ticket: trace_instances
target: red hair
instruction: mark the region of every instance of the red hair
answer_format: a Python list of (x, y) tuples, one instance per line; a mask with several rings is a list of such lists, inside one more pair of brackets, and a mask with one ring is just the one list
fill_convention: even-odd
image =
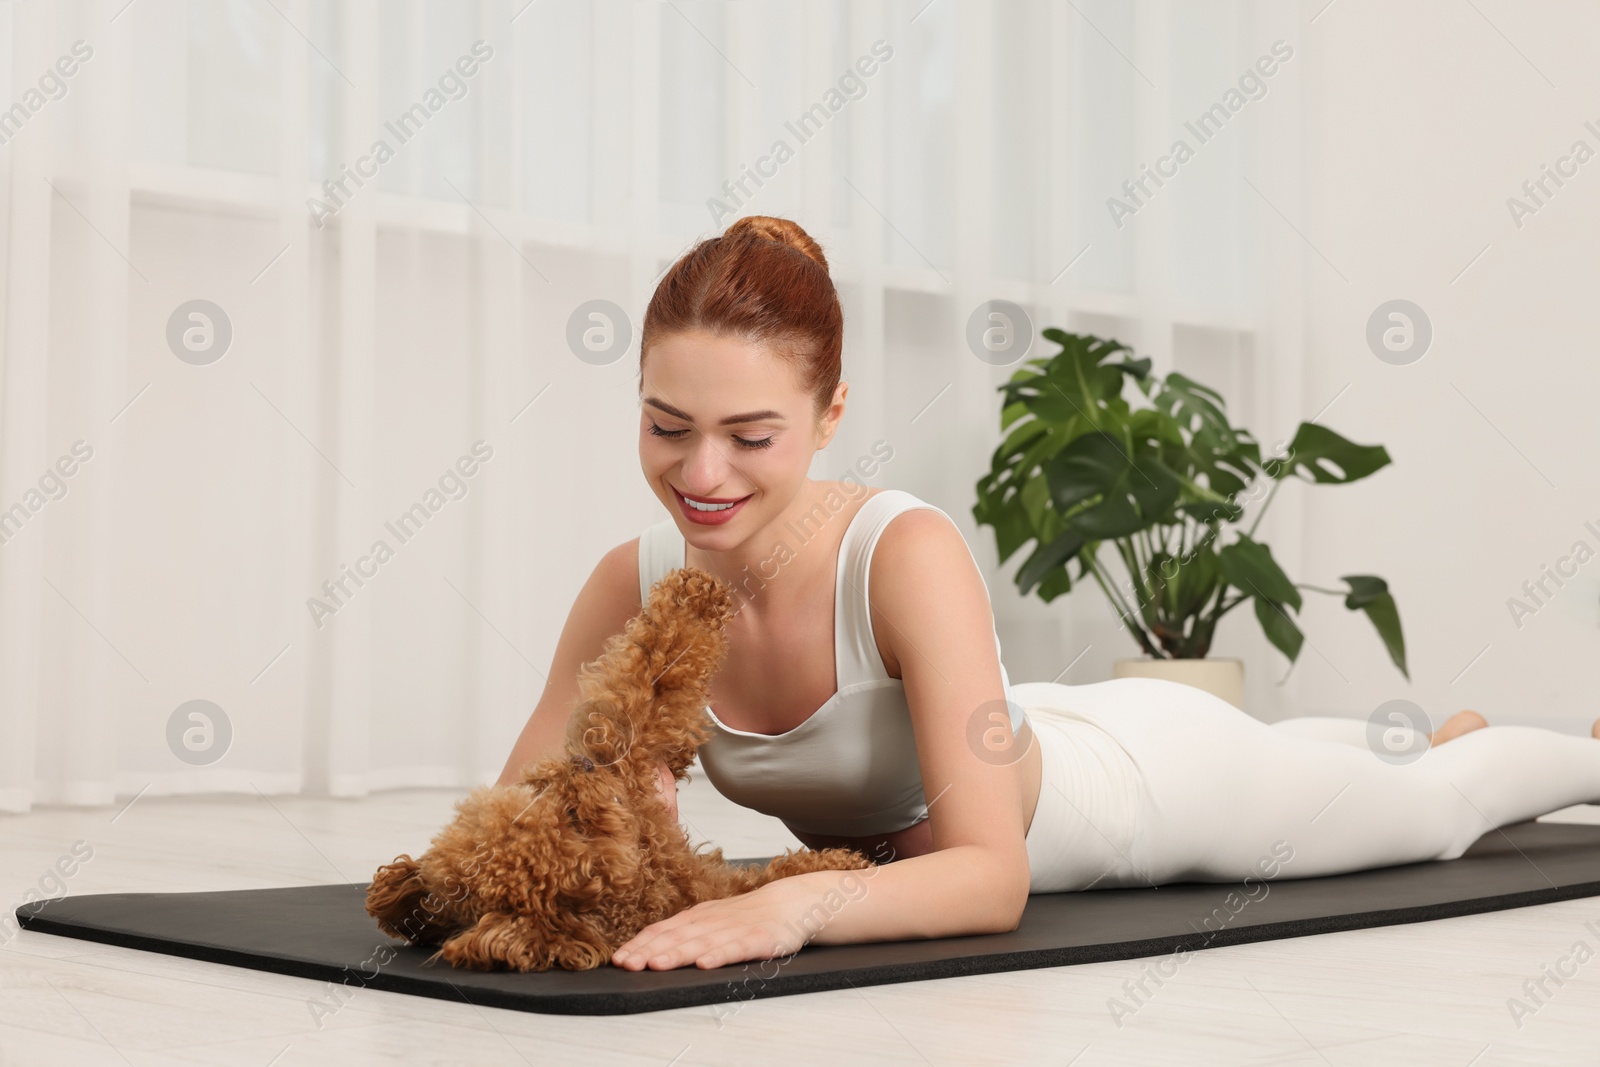
[(822, 248), (797, 224), (784, 218), (755, 215), (738, 218), (720, 236), (702, 240), (673, 264), (656, 289), (645, 312), (640, 345), (640, 388), (643, 364), (651, 345), (665, 336), (694, 328), (769, 346), (775, 354), (799, 368), (801, 381), (812, 397), (816, 416), (827, 408), (841, 376), (843, 316)]

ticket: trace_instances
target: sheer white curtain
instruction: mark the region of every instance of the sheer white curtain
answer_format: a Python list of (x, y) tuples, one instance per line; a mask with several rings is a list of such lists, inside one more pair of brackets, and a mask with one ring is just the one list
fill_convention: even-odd
[[(998, 438), (995, 385), (1010, 374), (965, 350), (965, 320), (983, 300), (1011, 299), (1045, 324), (1112, 333), (1222, 389), (1265, 441), (1298, 422), (1299, 268), (1306, 254), (1291, 235), (1259, 235), (1260, 194), (1291, 218), (1302, 208), (1297, 147), (1300, 67), (1293, 61), (1121, 227), (1107, 204), (1281, 37), (1297, 47), (1301, 13), (1249, 4), (978, 2), (646, 3), (109, 0), (0, 7), (10, 112), (1, 118), (4, 327), (0, 419), (0, 811), (44, 803), (122, 805), (138, 794), (305, 791), (347, 796), (403, 785), (467, 786), (492, 779), (538, 696), (567, 608), (598, 557), (661, 515), (636, 470), (637, 325), (659, 273), (690, 244), (744, 213), (783, 214), (802, 223), (827, 250), (846, 304), (850, 415), (813, 474), (833, 478), (888, 450), (870, 481), (916, 492), (956, 517), (988, 570), (1013, 679), (1056, 676), (1089, 635), (1114, 633), (1101, 603), (1021, 601), (994, 564), (992, 537), (970, 523), (971, 490)], [(609, 355), (570, 342), (593, 300), (622, 309)], [(1104, 657), (1133, 651), (1108, 635)]]

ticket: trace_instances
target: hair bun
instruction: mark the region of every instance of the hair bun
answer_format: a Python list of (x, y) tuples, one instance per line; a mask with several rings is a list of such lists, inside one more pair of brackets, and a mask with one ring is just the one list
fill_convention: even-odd
[(839, 299), (823, 251), (800, 225), (789, 219), (753, 214), (732, 221), (721, 234), (700, 239), (675, 261), (658, 283), (645, 311), (639, 336), (640, 388), (644, 389), (647, 355), (662, 338), (695, 330), (735, 338), (747, 344), (765, 346), (772, 355), (797, 369), (801, 386), (811, 397), (814, 417), (821, 420), (840, 384), (844, 323)]
[(788, 219), (762, 215), (752, 215), (739, 218), (729, 225), (723, 236), (728, 237), (747, 233), (776, 242), (801, 252), (827, 270), (828, 266), (824, 253), (814, 239), (798, 224)]

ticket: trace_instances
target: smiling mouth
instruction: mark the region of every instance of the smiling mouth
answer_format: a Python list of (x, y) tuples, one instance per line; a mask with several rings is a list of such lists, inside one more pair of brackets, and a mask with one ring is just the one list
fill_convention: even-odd
[(692, 498), (674, 486), (673, 489), (686, 504), (696, 511), (707, 513), (714, 513), (727, 510), (748, 497), (728, 498)]

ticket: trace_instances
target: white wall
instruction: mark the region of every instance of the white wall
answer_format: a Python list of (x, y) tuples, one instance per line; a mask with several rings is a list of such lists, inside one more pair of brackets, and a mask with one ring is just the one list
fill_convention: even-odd
[[(468, 784), (493, 774), (536, 698), (566, 610), (597, 557), (660, 515), (636, 470), (636, 347), (610, 367), (580, 363), (561, 340), (570, 310), (600, 296), (639, 318), (661, 269), (715, 225), (704, 203), (881, 38), (896, 52), (822, 135), (738, 210), (796, 217), (827, 249), (846, 307), (850, 416), (812, 473), (834, 478), (882, 438), (896, 450), (874, 481), (916, 492), (956, 517), (985, 566), (1012, 679), (1095, 682), (1134, 648), (1094, 587), (1049, 604), (1018, 597), (987, 530), (971, 525), (972, 488), (997, 440), (996, 385), (1008, 375), (965, 352), (960, 327), (982, 300), (1013, 299), (1044, 324), (1116, 334), (1156, 362), (1216, 386), (1265, 446), (1315, 417), (1358, 441), (1386, 444), (1395, 465), (1357, 487), (1286, 486), (1261, 530), (1294, 579), (1328, 586), (1348, 572), (1390, 579), (1410, 641), (1414, 683), (1394, 672), (1366, 620), (1308, 592), (1307, 646), (1290, 680), (1245, 607), (1226, 620), (1213, 652), (1247, 660), (1252, 714), (1365, 713), (1401, 695), (1439, 716), (1472, 705), (1496, 718), (1584, 729), (1592, 714), (1598, 563), (1517, 630), (1505, 601), (1600, 521), (1589, 407), (1596, 161), (1518, 230), (1504, 200), (1585, 132), (1595, 14), (1579, 4), (1214, 4), (1079, 2), (579, 5), (283, 3), (281, 16), (256, 4), (142, 0), (137, 4), (8, 5), (0, 15), (10, 100), (80, 37), (97, 55), (5, 148), (0, 504), (8, 505), (80, 436), (97, 457), (0, 555), (0, 808), (207, 789), (362, 791), (407, 783)], [(477, 37), (498, 49), (474, 81), (326, 230), (309, 223), (305, 199)], [(470, 488), (323, 629), (310, 625), (304, 602), (480, 437), (497, 449)], [(1113, 226), (1105, 202), (1278, 39), (1296, 52), (1255, 99), (1124, 227)], [(176, 766), (163, 734), (174, 707), (201, 696), (230, 710), (238, 746), (214, 767)], [(215, 299), (235, 321), (234, 349), (204, 369), (176, 361), (162, 333), (177, 303)], [(1426, 359), (1395, 368), (1366, 350), (1366, 317), (1394, 296), (1421, 303), (1438, 332)], [(554, 518), (550, 501), (578, 502), (582, 521)]]
[[(1592, 160), (1518, 229), (1505, 202), (1580, 139), (1600, 153), (1600, 138), (1583, 123), (1600, 118), (1590, 46), (1600, 31), (1600, 13), (1592, 5), (1428, 2), (1398, 5), (1341, 0), (1311, 25), (1305, 123), (1309, 213), (1301, 229), (1348, 279), (1307, 258), (1306, 411), (1334, 401), (1326, 421), (1358, 440), (1384, 443), (1395, 463), (1365, 484), (1305, 492), (1306, 581), (1368, 571), (1389, 577), (1406, 626), (1414, 683), (1409, 689), (1386, 664), (1365, 624), (1328, 605), (1307, 619), (1317, 651), (1306, 652), (1297, 692), (1303, 710), (1365, 708), (1405, 695), (1437, 718), (1463, 707), (1478, 708), (1494, 721), (1515, 721), (1585, 732), (1600, 710), (1600, 562), (1591, 561), (1518, 627), (1506, 603), (1580, 541), (1600, 551), (1600, 431), (1593, 416), (1600, 374), (1593, 353), (1600, 278), (1600, 160)], [(1393, 297), (1411, 299), (1429, 314), (1436, 336), (1420, 362), (1395, 367), (1374, 359), (1363, 338), (1369, 312)]]

